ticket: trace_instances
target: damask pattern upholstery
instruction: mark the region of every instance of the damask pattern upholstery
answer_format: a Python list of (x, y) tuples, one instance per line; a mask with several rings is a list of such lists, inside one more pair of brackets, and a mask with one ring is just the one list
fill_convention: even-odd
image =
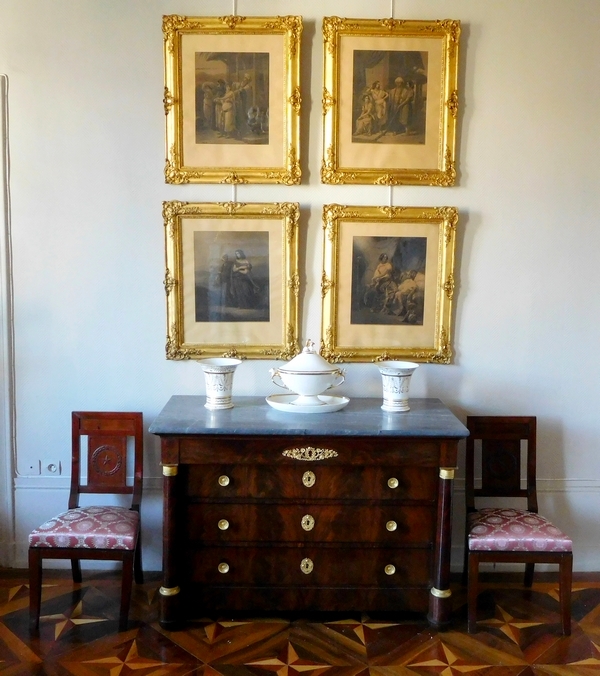
[(507, 508), (482, 508), (468, 516), (469, 525), (468, 546), (470, 551), (530, 551), (565, 552), (572, 551), (572, 539), (541, 515), (530, 511)]
[(31, 532), (29, 536), (29, 546), (36, 547), (82, 548), (89, 549), (118, 549), (133, 550), (135, 547), (139, 521), (139, 512), (123, 507), (105, 506), (95, 506), (91, 507), (71, 509), (52, 518)]

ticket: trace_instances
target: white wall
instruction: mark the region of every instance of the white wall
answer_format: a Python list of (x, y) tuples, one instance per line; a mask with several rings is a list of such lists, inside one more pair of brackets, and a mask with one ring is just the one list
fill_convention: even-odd
[[(301, 337), (320, 339), (321, 209), (324, 203), (387, 205), (454, 206), (460, 209), (454, 365), (423, 365), (413, 379), (411, 395), (441, 397), (461, 418), (469, 413), (538, 415), (541, 508), (575, 537), (575, 569), (600, 571), (600, 418), (597, 414), (600, 367), (600, 296), (597, 292), (600, 189), (600, 4), (595, 0), (343, 0), (237, 0), (141, 0), (0, 0), (0, 70), (9, 80), (17, 424), (16, 565), (24, 566), (27, 531), (66, 503), (66, 478), (30, 476), (29, 466), (48, 456), (68, 464), (71, 409), (142, 409), (148, 425), (172, 394), (204, 393), (203, 377), (197, 363), (165, 360), (164, 252), (161, 201), (228, 201), (234, 189), (223, 185), (167, 186), (163, 180), (164, 146), (162, 14), (247, 15), (301, 14), (304, 18), (302, 70), (304, 183), (300, 186), (238, 186), (238, 201), (299, 201), (304, 212), (301, 261), (304, 267)], [(322, 59), (321, 19), (325, 15), (372, 18), (389, 17), (391, 7), (396, 18), (461, 19), (459, 179), (457, 188), (320, 186)], [(146, 567), (160, 569), (161, 520), (158, 440), (148, 435), (145, 468), (149, 481), (143, 509)], [(274, 391), (268, 373), (273, 361), (245, 362), (245, 377), (236, 380), (236, 395), (265, 395)], [(379, 375), (371, 364), (350, 364), (343, 392), (350, 396), (381, 395)], [(461, 536), (457, 528), (454, 561), (460, 562)], [(458, 483), (456, 516), (459, 523), (461, 494)]]

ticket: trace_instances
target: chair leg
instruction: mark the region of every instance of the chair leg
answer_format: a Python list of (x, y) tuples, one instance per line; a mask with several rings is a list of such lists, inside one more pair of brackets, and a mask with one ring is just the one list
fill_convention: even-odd
[(136, 545), (134, 561), (134, 572), (135, 580), (136, 584), (143, 584), (144, 580), (142, 564), (142, 558), (141, 531), (138, 535), (137, 545)]
[(121, 597), (119, 623), (119, 631), (126, 631), (128, 624), (128, 618), (131, 599), (133, 577), (134, 575), (134, 553), (130, 552), (123, 561), (122, 580)]
[(560, 603), (560, 609), (563, 634), (568, 637), (571, 633), (571, 599), (572, 577), (572, 564), (573, 558), (571, 552), (562, 558), (559, 569)]
[(72, 578), (74, 583), (81, 583), (82, 579), (81, 568), (79, 559), (71, 559)]
[(533, 582), (534, 574), (535, 563), (526, 563), (525, 568), (524, 582), (524, 586), (529, 588), (532, 587)]
[(468, 633), (476, 633), (477, 629), (477, 608), (478, 586), (479, 558), (477, 553), (470, 551), (468, 554), (468, 587), (467, 591), (468, 621)]
[(41, 605), (42, 569), (42, 558), (39, 548), (29, 547), (29, 624), (31, 632), (39, 630), (39, 621)]
[(461, 579), (461, 583), (463, 587), (468, 586), (468, 570), (469, 554), (468, 541), (468, 537), (465, 537), (463, 557), (463, 567)]

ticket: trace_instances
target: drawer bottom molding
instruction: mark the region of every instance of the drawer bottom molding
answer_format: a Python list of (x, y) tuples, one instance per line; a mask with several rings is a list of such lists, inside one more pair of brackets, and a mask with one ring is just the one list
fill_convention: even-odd
[(213, 586), (189, 585), (182, 596), (185, 602), (185, 613), (189, 619), (226, 612), (244, 613), (279, 612), (287, 614), (298, 612), (323, 613), (383, 612), (401, 615), (406, 612), (422, 614), (428, 612), (430, 592), (428, 587), (393, 588), (337, 587), (279, 587), (275, 586), (257, 587), (230, 586), (226, 587)]

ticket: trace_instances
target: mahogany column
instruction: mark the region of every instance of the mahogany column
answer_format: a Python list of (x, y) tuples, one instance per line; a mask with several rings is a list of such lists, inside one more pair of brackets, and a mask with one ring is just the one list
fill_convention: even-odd
[(452, 488), (454, 476), (454, 468), (440, 468), (437, 528), (434, 557), (434, 567), (433, 586), (431, 590), (428, 619), (431, 625), (439, 629), (443, 629), (449, 626), (452, 609), (452, 605), (450, 585), (451, 532), (452, 504)]

